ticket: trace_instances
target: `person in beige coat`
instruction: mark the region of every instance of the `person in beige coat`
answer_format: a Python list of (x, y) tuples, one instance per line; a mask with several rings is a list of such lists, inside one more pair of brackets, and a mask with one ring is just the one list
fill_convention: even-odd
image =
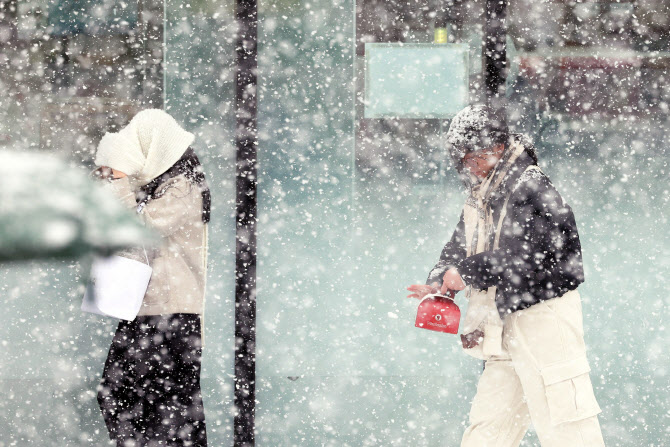
[(581, 302), (578, 287), (584, 280), (580, 240), (573, 212), (538, 165), (535, 149), (525, 136), (492, 130), (486, 106), (469, 106), (452, 120), (447, 137), (450, 153), (469, 191), (457, 228), (428, 277), (426, 284), (409, 286), (410, 297), (421, 298), (431, 292), (463, 291), (469, 302), (462, 327), (461, 341), (465, 352), (485, 361), (485, 369), (480, 379), (470, 412), (470, 422), (461, 442), (462, 447), (518, 447), (531, 421), (543, 447), (600, 447), (604, 444), (597, 416), (601, 411), (594, 395), (584, 339)]
[[(139, 314), (135, 320), (120, 322), (110, 348), (98, 392), (98, 400), (110, 437), (119, 446), (207, 446), (207, 440), (200, 384), (200, 369), (202, 349), (202, 328), (207, 262), (207, 226), (210, 215), (210, 195), (199, 160), (190, 146), (194, 139), (193, 135), (183, 130), (171, 116), (161, 110), (145, 110), (136, 115), (121, 132), (106, 134), (100, 142), (96, 156), (96, 163), (109, 181), (109, 186), (128, 208), (136, 210), (141, 219), (160, 234), (162, 241), (158, 247), (146, 247), (152, 274)], [(141, 255), (134, 249), (119, 254), (145, 262), (144, 249)]]

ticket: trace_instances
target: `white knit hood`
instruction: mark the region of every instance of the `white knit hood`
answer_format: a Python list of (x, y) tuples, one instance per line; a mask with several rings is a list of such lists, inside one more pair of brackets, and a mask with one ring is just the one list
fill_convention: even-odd
[(138, 113), (129, 124), (117, 133), (106, 133), (98, 145), (95, 162), (99, 166), (106, 166), (122, 172), (126, 174), (135, 189), (148, 183), (165, 172), (178, 161), (194, 140), (194, 135), (186, 131), (165, 111), (158, 109), (148, 109)]

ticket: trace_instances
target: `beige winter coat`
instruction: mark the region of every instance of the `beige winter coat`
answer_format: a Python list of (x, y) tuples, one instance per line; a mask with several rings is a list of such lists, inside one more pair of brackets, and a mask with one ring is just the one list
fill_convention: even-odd
[[(192, 183), (182, 174), (166, 181), (157, 188), (157, 197), (149, 201), (139, 214), (145, 222), (162, 236), (162, 242), (158, 247), (146, 249), (153, 272), (139, 315), (156, 315), (182, 313), (204, 314), (204, 297), (206, 282), (207, 252), (207, 226), (202, 220), (202, 196), (198, 186)], [(128, 208), (137, 209), (135, 194), (131, 188), (129, 180), (125, 177), (111, 182), (111, 188)], [(142, 261), (145, 255), (141, 252)]]

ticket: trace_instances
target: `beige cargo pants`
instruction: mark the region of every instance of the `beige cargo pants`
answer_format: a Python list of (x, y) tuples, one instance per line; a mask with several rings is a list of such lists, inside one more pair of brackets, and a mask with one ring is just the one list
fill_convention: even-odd
[(531, 421), (543, 447), (600, 447), (604, 444), (597, 416), (600, 411), (593, 392), (583, 336), (582, 312), (580, 296), (575, 289), (561, 297), (542, 302), (507, 316), (504, 322), (503, 343), (504, 355), (487, 359), (470, 412), (470, 424), (463, 436), (461, 447), (514, 447), (519, 445)]

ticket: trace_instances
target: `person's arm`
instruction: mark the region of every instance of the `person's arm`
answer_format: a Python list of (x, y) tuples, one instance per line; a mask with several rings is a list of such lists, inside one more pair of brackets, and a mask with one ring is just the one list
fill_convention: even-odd
[(126, 208), (132, 209), (137, 207), (136, 197), (130, 185), (129, 178), (126, 176), (115, 179), (110, 182), (106, 182), (102, 183), (103, 186), (111, 191), (120, 201)]
[[(190, 191), (193, 186), (183, 175), (169, 180), (166, 185), (161, 186), (157, 192), (157, 196), (146, 203), (140, 214), (145, 222), (164, 236), (169, 236), (180, 229), (185, 223), (191, 221), (195, 215), (201, 215), (201, 203), (197, 200), (190, 200)], [(135, 195), (130, 186), (128, 178), (124, 177), (111, 182), (111, 186), (114, 192), (125, 206), (132, 209), (137, 207)]]
[(179, 176), (169, 180), (167, 185), (160, 187), (157, 192), (157, 196), (147, 202), (140, 214), (144, 219), (148, 226), (152, 227), (165, 237), (169, 236), (182, 229), (186, 223), (195, 221), (202, 222), (201, 217), (202, 204), (198, 199), (202, 196), (198, 193), (195, 197), (191, 192), (191, 188), (197, 187), (191, 183), (183, 176)]
[(510, 230), (512, 243), (504, 247), (474, 255), (462, 261), (459, 266), (459, 272), (466, 283), (481, 290), (495, 285), (502, 290), (506, 300), (502, 305), (503, 311), (512, 312), (517, 309), (523, 300), (548, 299), (574, 289), (584, 280), (580, 242), (573, 213), (571, 209), (564, 201), (546, 176), (532, 178), (519, 186), (510, 200), (508, 218), (512, 220)]
[(463, 212), (461, 214), (459, 222), (449, 242), (444, 247), (441, 253), (439, 260), (429, 273), (426, 284), (431, 285), (434, 283), (438, 283), (438, 290), (442, 285), (443, 277), (447, 270), (454, 267), (457, 268), (466, 255), (464, 223)]

